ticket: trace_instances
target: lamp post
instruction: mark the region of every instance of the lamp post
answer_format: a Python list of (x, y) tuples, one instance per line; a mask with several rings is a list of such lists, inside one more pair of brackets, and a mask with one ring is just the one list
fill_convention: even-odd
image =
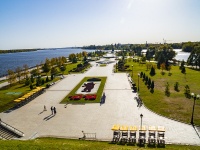
[(133, 64), (132, 66), (132, 78), (133, 76)]
[(139, 91), (139, 83), (140, 73), (138, 73), (138, 93)]
[(140, 114), (141, 120), (141, 127), (140, 127), (142, 130), (142, 120), (143, 114)]
[(191, 124), (193, 125), (194, 124), (193, 120), (194, 110), (195, 105), (196, 95), (194, 95), (194, 100), (192, 113), (191, 120)]

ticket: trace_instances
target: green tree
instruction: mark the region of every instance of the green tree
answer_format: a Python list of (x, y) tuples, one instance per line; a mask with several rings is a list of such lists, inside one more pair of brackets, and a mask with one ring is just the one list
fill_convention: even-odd
[(51, 69), (50, 59), (49, 61), (48, 57), (45, 61), (45, 62), (42, 68), (44, 70), (42, 71), (46, 73), (47, 76), (47, 74)]
[(151, 68), (150, 75), (153, 76), (155, 75), (155, 68), (152, 66)]
[(151, 85), (151, 78), (149, 78), (148, 81), (148, 87), (152, 86)]
[(69, 58), (69, 61), (73, 62), (73, 61), (76, 57), (77, 56), (73, 53), (71, 54), (70, 54), (68, 58)]
[(165, 63), (163, 63), (160, 65), (161, 71), (162, 69), (162, 74), (164, 74), (163, 71), (165, 68)]
[(25, 86), (28, 86), (30, 83), (30, 79), (27, 77), (26, 76), (25, 82)]
[(16, 77), (17, 79), (16, 73), (15, 75), (14, 71), (10, 70), (6, 71), (8, 72), (7, 78), (8, 80), (8, 84), (9, 82), (10, 86), (14, 83), (16, 82)]
[(189, 56), (187, 61), (188, 65), (196, 66), (196, 70), (198, 68), (200, 68), (200, 46), (195, 46), (193, 51), (191, 52), (190, 56)]
[(20, 82), (20, 80), (22, 75), (22, 71), (21, 67), (18, 66), (15, 70), (17, 78), (18, 78), (19, 84)]
[(30, 90), (34, 89), (33, 88), (32, 82), (30, 85)]
[(29, 69), (27, 64), (24, 64), (23, 67), (23, 74), (24, 78), (28, 78), (29, 72), (29, 70), (27, 69)]
[(158, 68), (161, 66), (159, 65), (163, 63), (167, 64), (165, 63), (169, 61), (167, 60), (172, 60), (176, 55), (175, 51), (168, 45), (163, 45), (161, 46), (160, 46), (158, 51), (156, 51), (155, 56), (155, 60), (158, 61)]
[(51, 74), (55, 75), (59, 72), (58, 71), (56, 67), (52, 67), (51, 72)]
[(60, 68), (60, 70), (62, 73), (63, 75), (64, 73), (64, 72), (66, 69), (66, 65), (62, 65)]
[(184, 90), (185, 94), (186, 97), (189, 98), (190, 98), (191, 94), (190, 96), (190, 87), (187, 85), (186, 85)]
[(47, 75), (46, 78), (46, 82), (49, 82), (49, 79)]
[(184, 43), (182, 47), (182, 51), (187, 52), (192, 52), (194, 48), (194, 44), (191, 42), (186, 42), (188, 43)]
[(154, 90), (154, 81), (152, 81), (151, 84), (151, 89)]
[(34, 83), (35, 80), (33, 75), (31, 75), (31, 83)]

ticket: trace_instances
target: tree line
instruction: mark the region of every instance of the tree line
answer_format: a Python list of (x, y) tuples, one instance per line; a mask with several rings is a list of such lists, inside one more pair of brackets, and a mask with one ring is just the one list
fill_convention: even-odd
[(15, 50), (0, 50), (0, 54), (11, 53), (25, 52), (36, 51), (38, 50), (36, 49), (19, 49)]

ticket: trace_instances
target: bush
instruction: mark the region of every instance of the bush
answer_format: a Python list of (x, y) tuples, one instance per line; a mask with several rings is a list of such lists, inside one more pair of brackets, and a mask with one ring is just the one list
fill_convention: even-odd
[(32, 82), (30, 85), (30, 90), (34, 89), (33, 88)]
[(45, 81), (43, 80), (45, 79), (42, 79), (42, 83), (41, 84), (43, 85)]
[(144, 77), (143, 76), (143, 72), (140, 73), (140, 78)]
[(167, 82), (165, 90), (165, 94), (166, 96), (170, 96), (170, 94), (169, 83)]
[(46, 88), (49, 88), (51, 86), (48, 84), (46, 84)]
[(30, 82), (29, 78), (26, 78), (25, 83), (26, 87), (27, 86), (31, 83)]
[(54, 78), (54, 75), (52, 73), (51, 75), (51, 80), (55, 79)]
[(90, 78), (86, 81), (101, 81), (101, 79), (99, 78)]
[(181, 72), (181, 73), (185, 74), (186, 72), (186, 70), (184, 66), (183, 65)]
[(174, 85), (174, 90), (178, 92), (179, 92), (179, 83), (177, 81)]
[(49, 79), (47, 75), (46, 80), (46, 82), (49, 82)]

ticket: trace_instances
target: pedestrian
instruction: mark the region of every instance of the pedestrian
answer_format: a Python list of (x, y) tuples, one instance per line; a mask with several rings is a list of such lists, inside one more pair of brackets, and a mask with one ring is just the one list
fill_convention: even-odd
[(53, 111), (54, 109), (54, 115), (56, 115), (56, 108), (54, 107)]
[(53, 105), (52, 107), (51, 105), (51, 110), (53, 116), (54, 110)]
[(45, 104), (44, 106), (44, 111), (47, 111)]

